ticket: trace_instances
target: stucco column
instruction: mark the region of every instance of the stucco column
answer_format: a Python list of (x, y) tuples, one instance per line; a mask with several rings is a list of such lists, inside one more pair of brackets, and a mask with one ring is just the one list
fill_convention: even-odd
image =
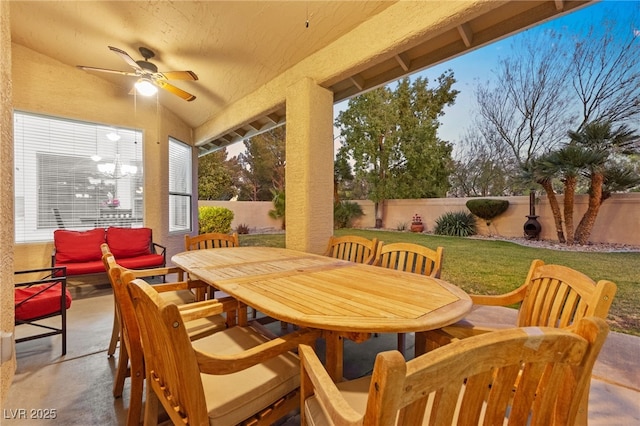
[[(2, 202), (0, 209), (0, 313), (0, 330), (4, 332), (14, 332), (14, 301), (13, 280), (14, 227), (13, 138), (12, 71), (11, 44), (9, 10), (9, 2), (0, 2), (0, 198)], [(11, 360), (1, 364), (0, 371), (0, 407), (6, 398), (16, 368), (15, 353)]]
[(286, 98), (286, 247), (307, 252), (322, 253), (333, 231), (333, 93), (319, 86), (311, 79), (305, 78), (288, 88)]

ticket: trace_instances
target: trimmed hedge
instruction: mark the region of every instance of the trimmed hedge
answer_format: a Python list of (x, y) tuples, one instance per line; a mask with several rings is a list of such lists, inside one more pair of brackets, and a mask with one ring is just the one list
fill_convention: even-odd
[(506, 211), (509, 206), (509, 200), (485, 199), (471, 199), (466, 202), (466, 207), (476, 216), (489, 222), (493, 219)]
[(235, 214), (229, 209), (223, 207), (207, 206), (201, 206), (198, 210), (198, 214), (199, 234), (210, 233), (208, 232), (229, 233), (231, 230), (231, 224)]

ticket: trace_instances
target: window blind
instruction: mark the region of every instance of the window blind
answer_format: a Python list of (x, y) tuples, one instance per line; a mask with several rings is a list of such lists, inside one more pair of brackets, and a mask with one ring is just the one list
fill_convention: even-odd
[(82, 229), (93, 228), (100, 208), (108, 207), (133, 209), (133, 215), (142, 219), (143, 194), (142, 131), (15, 111), (14, 116), (15, 236), (16, 242), (50, 241), (54, 230), (63, 227), (67, 229)]

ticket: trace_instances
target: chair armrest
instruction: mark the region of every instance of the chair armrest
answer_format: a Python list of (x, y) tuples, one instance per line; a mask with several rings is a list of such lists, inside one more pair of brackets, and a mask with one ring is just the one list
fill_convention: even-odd
[(185, 322), (220, 314), (224, 313), (237, 311), (238, 307), (238, 301), (232, 297), (228, 297), (217, 300), (216, 299), (190, 303), (177, 306), (182, 317)]
[(130, 269), (136, 278), (142, 278), (156, 276), (163, 276), (169, 274), (176, 274), (179, 276), (185, 273), (181, 268), (177, 267), (157, 267), (159, 268), (135, 269)]
[(194, 348), (196, 357), (201, 373), (218, 375), (234, 373), (245, 369), (297, 348), (299, 344), (314, 344), (315, 340), (321, 336), (320, 330), (311, 329), (301, 329), (297, 331), (266, 342), (240, 353), (229, 355), (220, 355), (202, 352)]
[(59, 281), (63, 281), (63, 287), (66, 287), (66, 266), (59, 266), (55, 267), (50, 267), (26, 270), (14, 271), (14, 276), (29, 274), (47, 273), (37, 278), (29, 278), (25, 281), (14, 283), (14, 287), (19, 287), (30, 286), (34, 284), (40, 284), (55, 283)]
[[(208, 288), (209, 286), (205, 283), (199, 280), (187, 280), (183, 281), (179, 281), (168, 283), (154, 284), (152, 285), (155, 290), (160, 293), (169, 291), (190, 290), (200, 288)], [(128, 270), (133, 271), (134, 270)], [(138, 278), (138, 276), (135, 277)]]
[(528, 285), (523, 285), (518, 288), (510, 292), (500, 295), (470, 295), (473, 304), (492, 306), (508, 306), (522, 302), (526, 293)]
[[(314, 394), (321, 404), (326, 410), (329, 418), (336, 420), (336, 424), (355, 424), (362, 419), (362, 415), (354, 410), (351, 406), (344, 398), (320, 361), (312, 347), (301, 343), (298, 350), (301, 362), (301, 390), (304, 400)], [(301, 406), (300, 409), (302, 413), (306, 407)]]
[(157, 243), (153, 242), (151, 243), (152, 251), (156, 254), (160, 254), (164, 257), (164, 261), (163, 265), (166, 265), (166, 247)]

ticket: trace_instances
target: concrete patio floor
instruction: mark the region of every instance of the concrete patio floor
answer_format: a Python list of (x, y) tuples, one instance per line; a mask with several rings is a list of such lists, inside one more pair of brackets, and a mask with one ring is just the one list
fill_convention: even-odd
[[(117, 358), (106, 356), (113, 318), (113, 303), (110, 289), (99, 289), (75, 298), (68, 314), (68, 350), (64, 357), (60, 356), (61, 349), (60, 336), (50, 337), (22, 343), (16, 346), (18, 366), (14, 380), (2, 409), (1, 425), (32, 425), (39, 424), (93, 426), (110, 425), (124, 425), (128, 406), (129, 384), (127, 379), (123, 398), (114, 399), (111, 392)], [(589, 410), (589, 424), (606, 426), (619, 425), (640, 425), (640, 338), (611, 332), (594, 369), (591, 387)], [(345, 377), (351, 379), (371, 372), (376, 352), (395, 348), (396, 335), (381, 335), (360, 344), (345, 341)], [(56, 409), (56, 419), (49, 421), (12, 418), (17, 409)], [(299, 417), (293, 414), (281, 424), (291, 426), (299, 424)], [(412, 335), (407, 335), (408, 353), (414, 352)], [(514, 311), (508, 310), (503, 313), (511, 316)], [(272, 326), (279, 328), (278, 322)]]

